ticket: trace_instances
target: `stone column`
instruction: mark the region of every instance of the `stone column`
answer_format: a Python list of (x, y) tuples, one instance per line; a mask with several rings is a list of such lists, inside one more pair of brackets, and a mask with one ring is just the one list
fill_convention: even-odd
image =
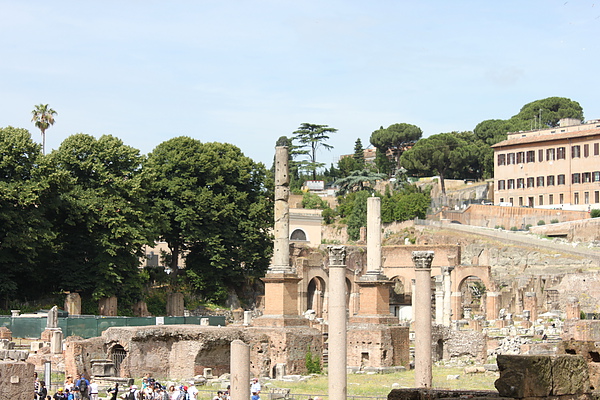
[(58, 329), (52, 332), (52, 335), (50, 343), (50, 352), (53, 354), (62, 354), (63, 348), (62, 346), (63, 336), (62, 330)]
[(231, 358), (230, 359), (231, 370), (230, 381), (230, 395), (232, 399), (247, 400), (250, 398), (250, 347), (240, 340), (235, 340), (231, 342), (230, 349)]
[(345, 275), (346, 269), (345, 262), (346, 250), (345, 246), (328, 246), (329, 258), (329, 337), (328, 384), (329, 400), (346, 400), (347, 388), (347, 331), (346, 308), (346, 290)]
[(381, 198), (374, 196), (367, 198), (367, 274), (381, 275), (381, 264), (382, 257), (381, 242)]
[(486, 294), (486, 319), (489, 321), (493, 321), (499, 319), (499, 303), (500, 293), (496, 292), (488, 291)]
[(360, 293), (358, 311), (356, 316), (352, 315), (349, 323), (392, 324), (397, 322), (397, 318), (390, 314), (389, 301), (389, 287), (393, 284), (382, 272), (381, 229), (381, 214), (380, 210), (381, 198), (373, 196), (367, 199), (367, 272), (356, 281)]
[(269, 268), (270, 271), (292, 272), (289, 261), (289, 184), (288, 148), (285, 146), (277, 146), (275, 158), (275, 173), (274, 236), (274, 251), (272, 264)]
[(436, 282), (435, 284), (436, 288), (435, 293), (435, 323), (438, 325), (443, 325), (444, 309), (444, 300), (443, 279), (443, 275), (439, 275), (435, 277)]
[(68, 293), (65, 299), (64, 306), (65, 312), (66, 310), (69, 316), (76, 315), (81, 315), (81, 298), (79, 293)]
[(444, 299), (443, 300), (444, 304), (443, 319), (443, 325), (449, 328), (451, 324), (452, 312), (452, 304), (451, 273), (454, 269), (454, 265), (450, 265), (443, 267), (442, 266)]
[(167, 316), (178, 317), (184, 316), (185, 305), (184, 304), (184, 297), (183, 293), (169, 293), (167, 296), (167, 304), (166, 308)]
[(415, 313), (415, 386), (418, 388), (431, 388), (432, 382), (432, 355), (431, 334), (432, 330), (431, 311), (431, 266), (434, 255), (434, 251), (413, 251), (412, 258), (415, 265), (416, 289), (416, 293), (417, 297), (415, 303), (416, 308)]
[(570, 297), (567, 299), (566, 310), (566, 319), (569, 320), (579, 320), (581, 316), (581, 313), (579, 299), (576, 297)]
[(266, 275), (262, 280), (265, 284), (265, 305), (263, 316), (254, 320), (254, 326), (293, 326), (308, 325), (308, 321), (304, 318), (299, 316), (298, 303), (298, 284), (300, 280), (294, 268), (290, 266), (289, 239), (289, 182), (288, 149), (284, 146), (277, 146), (276, 150), (275, 163), (275, 194), (274, 217), (274, 252), (271, 264)]
[(535, 292), (525, 292), (524, 295), (524, 310), (529, 310), (530, 312), (530, 320), (533, 324), (537, 319), (538, 314), (537, 311), (537, 296)]
[(415, 318), (416, 308), (415, 310), (416, 304), (416, 281), (415, 279), (411, 279), (411, 301), (412, 317), (411, 322), (415, 322)]

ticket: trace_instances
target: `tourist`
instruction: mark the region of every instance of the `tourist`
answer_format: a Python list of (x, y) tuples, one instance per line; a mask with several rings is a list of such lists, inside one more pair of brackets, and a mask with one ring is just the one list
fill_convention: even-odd
[(132, 385), (130, 388), (129, 392), (126, 397), (127, 400), (139, 400), (140, 398), (138, 387), (137, 385)]
[(47, 389), (45, 386), (45, 382), (43, 381), (39, 381), (39, 388), (36, 393), (39, 399), (43, 400), (47, 398), (48, 394)]
[(34, 371), (33, 375), (34, 379), (34, 400), (38, 399), (39, 397), (37, 393), (39, 390), (39, 382), (38, 373)]
[(89, 386), (90, 382), (85, 378), (85, 375), (81, 374), (77, 374), (77, 379), (75, 383), (75, 387), (78, 388), (80, 396), (81, 399), (88, 400), (89, 398)]
[(68, 389), (70, 393), (72, 390), (75, 385), (71, 376), (67, 376), (65, 380), (64, 385), (65, 393)]
[(179, 396), (179, 391), (174, 385), (170, 385), (168, 392), (169, 394), (170, 400), (177, 400)]
[(67, 397), (66, 396), (63, 388), (58, 388), (57, 392), (54, 394), (53, 399), (56, 400), (66, 400)]
[(107, 392), (111, 397), (110, 396), (110, 400), (116, 400), (118, 396), (119, 390), (119, 384), (117, 383), (115, 383), (115, 387), (108, 389)]
[(99, 390), (97, 382), (93, 379), (91, 379), (89, 386), (89, 391), (90, 399), (93, 400), (98, 400), (98, 390)]
[(252, 380), (251, 387), (251, 392), (252, 394), (257, 393), (255, 394), (260, 395), (261, 389), (261, 385), (257, 377)]
[(190, 400), (197, 400), (197, 396), (199, 392), (195, 385), (195, 383), (194, 381), (190, 381), (189, 383), (190, 385), (188, 389), (189, 397)]
[(214, 396), (212, 400), (223, 400), (223, 392), (219, 390), (215, 396)]
[(76, 386), (74, 386), (72, 390), (72, 392), (74, 400), (81, 400), (81, 395), (78, 387)]

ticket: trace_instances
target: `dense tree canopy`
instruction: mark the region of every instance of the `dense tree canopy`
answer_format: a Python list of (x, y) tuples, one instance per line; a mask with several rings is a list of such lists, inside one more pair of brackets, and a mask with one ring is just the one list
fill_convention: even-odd
[(371, 134), (370, 143), (378, 149), (381, 153), (385, 154), (389, 151), (391, 151), (396, 161), (396, 168), (400, 167), (400, 158), (403, 152), (421, 138), (422, 134), (422, 130), (418, 127), (414, 125), (405, 123), (400, 123), (396, 124), (392, 124), (387, 128), (382, 127)]
[(59, 290), (76, 291), (91, 294), (93, 298), (116, 295), (125, 303), (139, 299), (141, 295), (142, 280), (139, 274), (139, 262), (144, 244), (152, 244), (153, 232), (147, 200), (149, 181), (142, 171), (143, 158), (137, 149), (124, 145), (121, 140), (109, 135), (102, 136), (98, 139), (86, 134), (76, 134), (65, 139), (59, 148), (47, 156), (44, 174), (48, 176), (49, 185), (55, 188), (55, 205), (48, 211), (47, 216), (57, 232), (53, 254), (49, 255), (48, 267), (55, 278), (54, 287)]
[(440, 176), (441, 191), (445, 194), (445, 184), (444, 179), (449, 177), (458, 178), (470, 178), (475, 179), (480, 178), (483, 174), (482, 156), (483, 146), (475, 141), (472, 132), (452, 132), (438, 134), (419, 140), (411, 149), (404, 152), (401, 158), (401, 165), (411, 174), (416, 175), (420, 174), (427, 175), (436, 174)]
[(188, 137), (177, 137), (162, 143), (149, 155), (147, 166), (149, 174), (156, 180), (156, 186), (151, 196), (161, 220), (160, 235), (168, 244), (172, 254), (173, 270), (177, 270), (177, 255), (185, 253), (185, 273), (193, 287), (208, 298), (214, 295), (216, 288), (235, 288), (248, 277), (262, 276), (268, 267), (272, 242), (268, 230), (272, 223), (272, 204), (268, 199), (265, 183), (265, 167), (246, 157), (234, 145), (219, 143), (203, 143)]
[(0, 281), (0, 297), (5, 303), (8, 299), (23, 296), (35, 296), (40, 290), (46, 274), (36, 272), (38, 255), (44, 248), (49, 246), (54, 234), (44, 215), (43, 186), (36, 183), (34, 176), (41, 155), (40, 146), (32, 141), (30, 133), (26, 130), (8, 127), (0, 129), (0, 269), (2, 277)]
[(583, 110), (579, 103), (570, 99), (561, 97), (550, 97), (543, 99), (534, 101), (524, 105), (519, 112), (508, 120), (494, 119), (482, 121), (475, 127), (474, 132), (477, 137), (489, 145), (492, 145), (506, 139), (507, 132), (514, 132), (522, 130), (544, 129), (554, 127), (558, 125), (560, 119), (567, 118), (571, 118), (583, 120)]

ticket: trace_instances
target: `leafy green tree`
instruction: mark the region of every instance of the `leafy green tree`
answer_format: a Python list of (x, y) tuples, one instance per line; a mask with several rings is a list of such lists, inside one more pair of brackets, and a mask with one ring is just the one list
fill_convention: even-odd
[(348, 156), (344, 156), (339, 159), (338, 164), (338, 169), (340, 172), (340, 177), (344, 178), (350, 175), (353, 171), (362, 170), (360, 167), (359, 162), (353, 157)]
[(480, 168), (479, 160), (481, 145), (477, 143), (470, 142), (466, 139), (473, 136), (469, 133), (450, 132), (438, 134), (419, 140), (411, 149), (404, 152), (401, 158), (401, 164), (410, 173), (416, 175), (436, 174), (440, 176), (441, 191), (445, 195), (445, 178), (450, 176), (457, 178), (471, 176), (475, 177), (483, 174), (482, 168)]
[(224, 143), (203, 143), (188, 137), (176, 137), (160, 144), (149, 155), (147, 166), (157, 185), (151, 196), (160, 217), (159, 236), (167, 242), (172, 255), (172, 270), (177, 271), (176, 257), (185, 253), (185, 277), (194, 289), (208, 300), (222, 301), (226, 290), (219, 292), (221, 296), (214, 296), (215, 288), (236, 289), (246, 280), (262, 276), (268, 267), (272, 249), (272, 239), (268, 231), (272, 223), (272, 202), (265, 186), (266, 172), (262, 164), (254, 162), (233, 145)]
[(393, 174), (394, 168), (394, 163), (387, 157), (386, 152), (376, 148), (375, 164), (377, 168), (377, 172), (385, 174), (389, 176)]
[(392, 195), (382, 197), (382, 222), (387, 223), (395, 221), (404, 221), (411, 220), (415, 218), (419, 218), (424, 219), (431, 202), (429, 191), (424, 191), (414, 185), (407, 185)]
[(360, 191), (355, 193), (352, 209), (347, 219), (347, 232), (350, 240), (354, 240), (355, 241), (360, 239), (360, 227), (366, 227), (367, 219), (367, 200), (372, 194), (368, 191)]
[(330, 150), (334, 147), (326, 143), (330, 134), (337, 132), (337, 129), (330, 127), (327, 125), (321, 125), (306, 123), (302, 123), (298, 129), (292, 133), (295, 135), (293, 139), (299, 143), (298, 147), (302, 149), (298, 154), (304, 154), (309, 156), (309, 159), (302, 162), (301, 164), (304, 169), (312, 174), (313, 181), (317, 179), (317, 169), (323, 167), (325, 164), (317, 162), (316, 153), (320, 147)]
[(57, 115), (57, 112), (51, 108), (50, 108), (48, 104), (40, 104), (35, 106), (35, 108), (32, 112), (32, 122), (34, 122), (36, 127), (40, 129), (42, 136), (42, 154), (45, 154), (45, 132), (49, 127), (53, 125), (55, 121), (54, 116)]
[(40, 146), (32, 141), (30, 133), (24, 129), (8, 127), (0, 129), (0, 269), (2, 277), (0, 281), (0, 297), (6, 305), (10, 299), (19, 299), (37, 297), (44, 289), (44, 281), (46, 277), (39, 263), (39, 255), (50, 243), (53, 237), (53, 230), (44, 215), (45, 205), (43, 201), (44, 186), (38, 183), (36, 177), (36, 169), (41, 157)]
[(396, 168), (400, 167), (400, 158), (403, 152), (421, 138), (422, 134), (422, 130), (418, 127), (414, 125), (405, 123), (400, 123), (396, 124), (392, 124), (387, 128), (382, 127), (371, 134), (370, 143), (378, 149), (381, 153), (385, 154), (389, 151), (391, 151), (396, 162)]
[(373, 172), (367, 169), (357, 170), (350, 173), (347, 177), (336, 180), (335, 184), (339, 186), (338, 195), (343, 195), (352, 191), (359, 191), (364, 190), (373, 191), (375, 184), (378, 180), (383, 180), (387, 178), (387, 175)]
[(106, 296), (118, 295), (121, 304), (130, 303), (140, 298), (143, 281), (139, 268), (143, 245), (152, 243), (152, 232), (148, 220), (151, 216), (146, 201), (150, 182), (141, 169), (144, 159), (137, 149), (124, 145), (120, 139), (106, 134), (97, 139), (89, 135), (75, 134), (66, 139), (57, 150), (49, 154), (42, 173), (48, 177), (48, 183), (59, 195), (55, 203), (48, 211), (48, 217), (56, 228), (55, 251), (48, 259), (48, 268), (54, 277), (54, 286), (59, 290), (82, 292), (96, 299)]

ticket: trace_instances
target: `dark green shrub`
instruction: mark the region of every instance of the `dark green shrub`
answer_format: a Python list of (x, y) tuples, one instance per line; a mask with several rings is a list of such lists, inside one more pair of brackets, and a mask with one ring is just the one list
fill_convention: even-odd
[(322, 370), (321, 371), (321, 367), (320, 358), (318, 354), (313, 355), (309, 346), (306, 353), (305, 359), (305, 363), (307, 371), (310, 374), (320, 374)]
[(553, 219), (549, 222), (551, 222), (551, 224), (559, 223), (559, 220), (557, 219)]
[(592, 209), (590, 213), (591, 218), (596, 218), (600, 217), (600, 209)]
[(545, 225), (545, 221), (543, 220), (539, 220), (537, 223), (538, 227), (539, 226)]

